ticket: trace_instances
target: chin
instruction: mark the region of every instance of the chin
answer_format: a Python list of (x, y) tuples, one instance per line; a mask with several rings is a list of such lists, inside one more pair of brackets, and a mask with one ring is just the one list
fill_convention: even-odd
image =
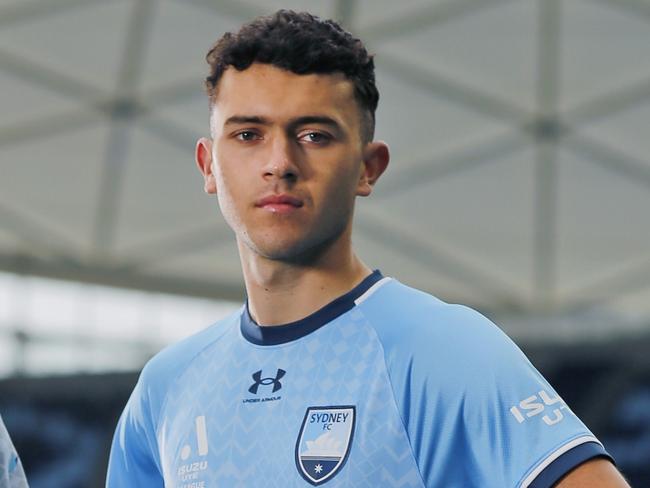
[(281, 242), (274, 243), (262, 243), (258, 245), (249, 246), (256, 254), (264, 257), (270, 260), (293, 262), (298, 262), (303, 260), (303, 256), (307, 253), (305, 247), (300, 244), (302, 243), (290, 242), (283, 243)]
[(253, 252), (270, 260), (274, 260), (294, 263), (298, 264), (312, 262), (316, 260), (330, 248), (334, 244), (340, 235), (309, 239), (301, 238), (290, 239), (286, 238), (282, 239), (266, 240), (255, 242), (251, 242), (248, 246)]

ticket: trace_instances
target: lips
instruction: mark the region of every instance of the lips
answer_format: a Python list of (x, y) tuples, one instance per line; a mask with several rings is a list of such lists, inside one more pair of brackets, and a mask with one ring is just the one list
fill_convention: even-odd
[(279, 195), (273, 195), (265, 197), (261, 199), (256, 202), (256, 206), (261, 206), (277, 204), (283, 204), (290, 205), (296, 207), (301, 207), (303, 204), (302, 200), (285, 194), (281, 194)]
[(285, 194), (274, 195), (276, 194), (261, 198), (255, 202), (255, 206), (276, 213), (286, 213), (291, 212), (303, 206), (303, 202), (301, 199)]

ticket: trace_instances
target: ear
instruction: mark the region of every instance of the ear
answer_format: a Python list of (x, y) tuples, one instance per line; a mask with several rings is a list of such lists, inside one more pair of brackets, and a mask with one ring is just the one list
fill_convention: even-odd
[(363, 152), (363, 157), (357, 189), (357, 196), (368, 196), (372, 191), (373, 186), (386, 169), (388, 165), (390, 157), (389, 149), (387, 144), (381, 141), (374, 141), (367, 144)]
[(209, 194), (216, 194), (217, 190), (215, 177), (212, 168), (212, 142), (210, 139), (203, 137), (197, 141), (195, 152), (195, 161), (204, 178), (204, 191)]

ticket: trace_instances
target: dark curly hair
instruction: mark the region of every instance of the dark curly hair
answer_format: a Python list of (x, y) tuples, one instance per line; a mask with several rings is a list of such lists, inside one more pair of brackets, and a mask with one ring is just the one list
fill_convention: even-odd
[(334, 20), (324, 20), (305, 12), (298, 13), (290, 10), (280, 10), (272, 15), (259, 17), (244, 25), (235, 33), (226, 32), (209, 50), (206, 59), (210, 67), (210, 73), (205, 82), (206, 89), (211, 102), (216, 102), (218, 82), (229, 65), (242, 72), (255, 62), (270, 64), (297, 74), (324, 74), (340, 72), (353, 83), (355, 97), (362, 115), (362, 138), (365, 143), (374, 137), (375, 116), (379, 95), (375, 82), (373, 55), (369, 55), (362, 42), (343, 29)]

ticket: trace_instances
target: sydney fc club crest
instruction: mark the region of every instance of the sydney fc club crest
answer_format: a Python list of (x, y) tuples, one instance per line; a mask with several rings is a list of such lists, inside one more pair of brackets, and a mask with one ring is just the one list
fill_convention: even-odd
[(356, 410), (354, 406), (326, 406), (322, 407), (309, 407), (306, 412), (298, 436), (295, 454), (297, 468), (303, 478), (313, 485), (320, 485), (332, 479), (343, 467), (347, 459), (352, 442), (354, 432)]

